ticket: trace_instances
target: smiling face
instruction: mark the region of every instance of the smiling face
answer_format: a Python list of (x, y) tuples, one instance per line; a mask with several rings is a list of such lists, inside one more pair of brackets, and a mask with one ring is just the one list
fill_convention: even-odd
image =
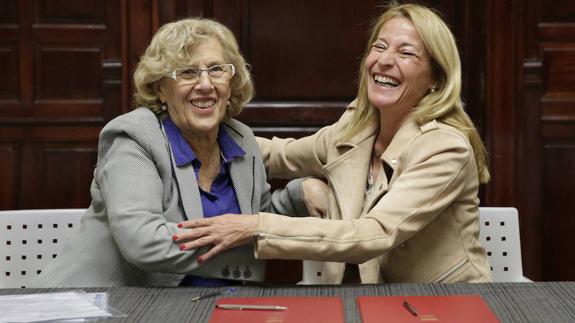
[(431, 70), (430, 59), (423, 42), (413, 24), (408, 18), (400, 17), (395, 17), (384, 24), (379, 31), (378, 35), (364, 63), (367, 77), (367, 90), (369, 101), (383, 113), (393, 112), (402, 115), (407, 115), (412, 107), (416, 106), (419, 101), (425, 96), (434, 84)]
[[(165, 76), (160, 82), (158, 93), (160, 100), (167, 105), (170, 118), (185, 136), (204, 137), (209, 136), (215, 138), (219, 125), (225, 117), (227, 102), (231, 95), (230, 83), (232, 75), (228, 75), (215, 79), (209, 77), (205, 70), (196, 83), (182, 82)], [(228, 63), (224, 58), (222, 47), (218, 41), (211, 39), (202, 42), (196, 47), (193, 58), (187, 66), (204, 69), (215, 65)]]

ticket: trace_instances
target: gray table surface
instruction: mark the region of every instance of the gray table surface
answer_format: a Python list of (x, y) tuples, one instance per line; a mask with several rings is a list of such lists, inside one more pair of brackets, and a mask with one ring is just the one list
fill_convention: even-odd
[[(224, 297), (262, 297), (285, 296), (340, 296), (343, 302), (346, 322), (361, 322), (360, 316), (356, 303), (356, 296), (385, 295), (463, 295), (473, 294), (481, 295), (492, 310), (502, 322), (575, 322), (575, 282), (536, 282), (531, 283), (439, 284), (420, 284), (414, 283), (367, 285), (317, 286), (286, 285), (274, 286), (237, 286), (234, 294), (228, 294)], [(182, 287), (167, 288), (119, 287), (115, 288), (83, 288), (87, 292), (108, 292), (108, 305), (128, 315), (124, 318), (110, 319), (102, 322), (207, 322), (210, 316), (217, 298), (211, 298), (196, 302), (191, 302), (192, 297), (224, 289), (217, 288)], [(60, 289), (0, 289), (0, 295), (64, 291)]]

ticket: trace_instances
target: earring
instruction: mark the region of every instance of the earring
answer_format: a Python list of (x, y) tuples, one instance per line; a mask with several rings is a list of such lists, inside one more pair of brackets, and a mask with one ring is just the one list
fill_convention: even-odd
[(231, 102), (228, 100), (226, 105), (226, 109), (229, 109), (230, 108)]
[(161, 111), (165, 112), (167, 109), (166, 105), (162, 104), (161, 109)]
[(434, 84), (430, 89), (430, 93), (434, 93), (437, 89), (437, 88)]

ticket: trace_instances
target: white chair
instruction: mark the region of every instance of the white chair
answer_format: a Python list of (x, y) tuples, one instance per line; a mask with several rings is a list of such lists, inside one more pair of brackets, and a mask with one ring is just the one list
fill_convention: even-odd
[[(494, 282), (527, 282), (532, 281), (523, 276), (519, 230), (518, 213), (517, 209), (510, 207), (480, 207), (480, 241), (486, 250), (489, 262), (491, 266), (492, 276)], [(298, 284), (308, 285), (313, 284), (321, 284), (322, 262), (304, 260), (302, 280)]]
[(81, 216), (86, 209), (44, 209), (42, 210), (24, 210), (0, 211), (0, 288), (21, 288), (32, 287), (30, 283), (52, 259), (56, 258), (61, 251), (65, 242), (76, 233), (80, 225)]
[(532, 281), (523, 276), (522, 265), (518, 211), (512, 207), (480, 207), (480, 241), (486, 250), (489, 262), (491, 266), (492, 276), (494, 282), (527, 282)]

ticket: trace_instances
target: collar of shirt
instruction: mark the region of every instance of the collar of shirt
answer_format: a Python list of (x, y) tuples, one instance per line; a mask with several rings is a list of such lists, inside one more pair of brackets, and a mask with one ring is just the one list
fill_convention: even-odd
[[(200, 165), (200, 163), (188, 142), (186, 140), (179, 129), (168, 116), (162, 122), (171, 148), (175, 159), (176, 166), (179, 167), (197, 160), (197, 165)], [(223, 123), (219, 125), (218, 136), (217, 141), (220, 147), (224, 164), (230, 161), (234, 158), (244, 156), (246, 152), (231, 138), (227, 132)]]

